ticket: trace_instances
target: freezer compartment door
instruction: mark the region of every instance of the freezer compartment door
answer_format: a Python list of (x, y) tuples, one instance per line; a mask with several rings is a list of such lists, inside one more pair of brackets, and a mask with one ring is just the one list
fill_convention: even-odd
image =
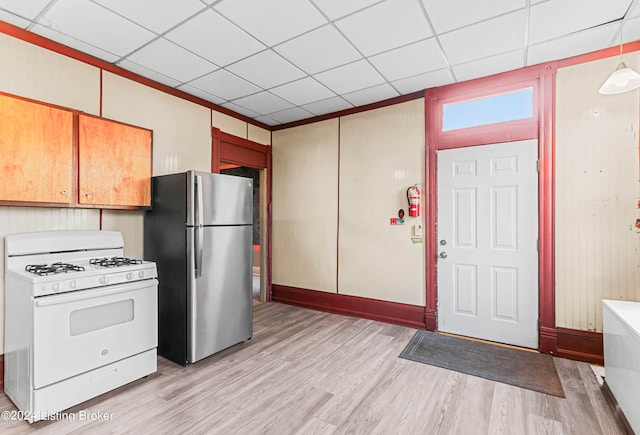
[(191, 186), (188, 190), (189, 196), (193, 198), (193, 208), (188, 211), (187, 225), (251, 225), (253, 221), (253, 180), (248, 178), (218, 174), (213, 174), (195, 171), (190, 171)]
[(212, 354), (252, 337), (252, 226), (209, 227), (198, 227), (188, 229), (189, 238), (192, 242), (192, 252), (190, 256), (198, 266), (199, 274), (192, 270), (189, 289), (190, 302), (189, 325), (190, 329), (189, 350), (189, 362), (193, 363)]

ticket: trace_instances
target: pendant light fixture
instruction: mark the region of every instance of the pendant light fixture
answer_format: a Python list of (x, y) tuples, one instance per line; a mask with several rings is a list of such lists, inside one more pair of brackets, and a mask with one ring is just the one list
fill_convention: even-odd
[(640, 74), (628, 67), (626, 65), (622, 60), (622, 23), (621, 21), (620, 38), (620, 61), (616, 69), (599, 89), (599, 93), (605, 95), (616, 94), (632, 90), (640, 87)]

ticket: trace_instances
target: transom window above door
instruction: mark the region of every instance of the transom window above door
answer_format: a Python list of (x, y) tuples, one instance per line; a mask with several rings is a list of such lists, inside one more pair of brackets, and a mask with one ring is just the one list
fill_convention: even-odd
[(449, 131), (524, 119), (533, 118), (533, 87), (500, 94), (442, 105), (442, 131)]

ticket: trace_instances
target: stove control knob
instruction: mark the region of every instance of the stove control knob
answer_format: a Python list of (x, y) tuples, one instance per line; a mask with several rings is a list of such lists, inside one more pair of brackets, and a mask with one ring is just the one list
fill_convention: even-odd
[(101, 276), (99, 280), (100, 283), (102, 284), (106, 284), (110, 281), (109, 280), (108, 276)]
[(133, 279), (131, 278), (133, 277), (131, 272), (128, 272), (126, 275), (126, 279), (129, 280)]
[(139, 272), (138, 274), (139, 278), (144, 278), (144, 271), (139, 271)]
[(70, 281), (69, 286), (71, 289), (75, 289), (77, 285), (76, 281), (75, 280), (71, 280), (73, 281)]
[(60, 287), (60, 284), (58, 283), (54, 283), (52, 287), (53, 291), (59, 291)]

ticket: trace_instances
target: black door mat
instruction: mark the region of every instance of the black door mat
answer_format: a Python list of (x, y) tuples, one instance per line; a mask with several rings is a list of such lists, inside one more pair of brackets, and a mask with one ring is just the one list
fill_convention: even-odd
[(423, 363), (535, 391), (564, 398), (565, 396), (552, 356), (544, 354), (439, 334), (427, 331), (418, 331), (398, 357)]

